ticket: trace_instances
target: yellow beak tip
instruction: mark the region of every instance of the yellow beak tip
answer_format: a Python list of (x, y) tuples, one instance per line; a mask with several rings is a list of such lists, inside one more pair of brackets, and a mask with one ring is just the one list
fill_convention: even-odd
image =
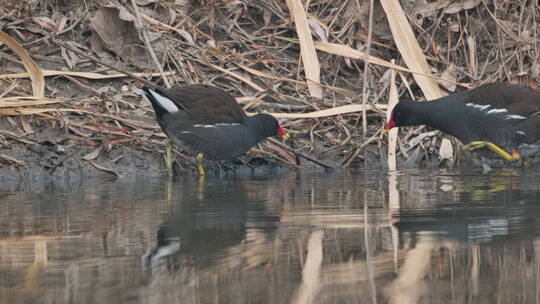
[(383, 132), (383, 134), (388, 134), (390, 130), (391, 129), (384, 129)]
[(281, 138), (285, 140), (289, 139), (289, 137), (290, 137), (288, 133), (286, 133), (282, 135), (281, 134)]

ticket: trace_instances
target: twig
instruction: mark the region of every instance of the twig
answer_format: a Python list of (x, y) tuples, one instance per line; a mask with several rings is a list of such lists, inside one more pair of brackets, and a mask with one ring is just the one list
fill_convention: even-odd
[(59, 46), (67, 49), (93, 62), (104, 66), (113, 70), (124, 74), (132, 78), (142, 82), (154, 88), (158, 87), (157, 85), (145, 79), (125, 70), (106, 63), (86, 54), (85, 53), (70, 46), (60, 40), (52, 38), (52, 42)]
[[(369, 19), (368, 31), (368, 35), (366, 45), (365, 57), (364, 62), (363, 82), (362, 89), (362, 102), (363, 106), (362, 115), (363, 124), (362, 122), (363, 129), (362, 140), (365, 141), (367, 130), (367, 119), (366, 110), (367, 98), (368, 98), (367, 94), (368, 78), (370, 66), (368, 61), (370, 54), (372, 34), (373, 12), (374, 1), (370, 0)], [(357, 5), (359, 11), (360, 9), (360, 4), (359, 0), (355, 0)]]
[(290, 152), (296, 155), (314, 163), (322, 167), (329, 169), (334, 169), (336, 168), (323, 162), (315, 158), (295, 149), (280, 142), (272, 138), (268, 138), (269, 141), (278, 146), (285, 149)]
[(0, 154), (0, 159), (5, 159), (3, 160), (9, 161), (16, 164), (20, 166), (24, 166), (25, 164), (25, 162), (21, 160), (19, 160), (11, 156), (4, 154)]
[(364, 142), (359, 146), (356, 149), (348, 159), (342, 164), (342, 168), (346, 168), (349, 167), (353, 160), (360, 152), (362, 148), (363, 148), (375, 140), (378, 139), (379, 132), (376, 132), (371, 138)]
[(260, 149), (254, 148), (252, 148), (249, 152), (259, 153), (259, 154), (267, 156), (272, 158), (288, 166), (299, 169), (301, 167), (293, 163), (288, 162), (280, 157), (270, 152), (265, 151)]
[(141, 27), (141, 31), (146, 48), (160, 73), (164, 83), (167, 88), (170, 88), (171, 86), (168, 80), (165, 76), (163, 69), (151, 45), (147, 36), (144, 24), (141, 19), (135, 0), (131, 0), (137, 19), (138, 22)]

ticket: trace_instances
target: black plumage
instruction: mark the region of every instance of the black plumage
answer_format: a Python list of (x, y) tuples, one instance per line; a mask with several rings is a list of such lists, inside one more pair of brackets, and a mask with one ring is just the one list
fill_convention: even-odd
[(455, 137), (465, 144), (476, 141), (482, 141), (491, 142), (498, 146), (506, 148), (516, 148), (523, 143), (531, 144), (540, 140), (540, 90), (520, 86), (508, 83), (489, 83), (476, 88), (440, 98), (429, 102), (419, 102), (403, 99), (395, 106), (385, 128), (386, 130), (396, 127), (418, 125), (425, 125), (439, 130)]
[(252, 116), (247, 116), (235, 99), (224, 91), (215, 87), (204, 85), (193, 85), (182, 87), (174, 87), (170, 89), (142, 87), (141, 92), (144, 98), (150, 102), (156, 114), (156, 118), (160, 126), (172, 141), (193, 155), (202, 154), (206, 159), (215, 160), (223, 160), (233, 158), (247, 151), (256, 144), (267, 137), (278, 135), (284, 137), (288, 136), (284, 129), (280, 127), (278, 122), (273, 116), (266, 114), (259, 114)]

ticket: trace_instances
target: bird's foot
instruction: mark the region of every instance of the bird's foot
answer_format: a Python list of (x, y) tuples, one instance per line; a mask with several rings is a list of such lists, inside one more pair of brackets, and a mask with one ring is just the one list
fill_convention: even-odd
[(504, 159), (509, 162), (516, 162), (521, 160), (519, 153), (514, 149), (510, 154), (498, 146), (490, 142), (486, 141), (473, 141), (468, 144), (463, 146), (462, 149), (464, 151), (471, 152), (479, 149), (486, 148), (491, 150)]
[(198, 153), (196, 157), (198, 173), (199, 173), (199, 177), (204, 177), (205, 175), (205, 171), (203, 165), (203, 159), (204, 157), (202, 153)]
[(172, 147), (172, 143), (169, 139), (168, 142), (166, 144), (166, 164), (167, 172), (169, 176), (173, 176), (173, 161), (172, 156), (173, 158)]

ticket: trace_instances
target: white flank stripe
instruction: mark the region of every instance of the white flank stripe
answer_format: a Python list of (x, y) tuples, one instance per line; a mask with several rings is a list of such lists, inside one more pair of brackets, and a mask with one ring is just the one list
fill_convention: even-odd
[(467, 106), (479, 109), (480, 110), (485, 110), (491, 106), (489, 105), (480, 105), (471, 103), (467, 103), (466, 106)]
[(527, 119), (526, 117), (519, 115), (509, 115), (504, 118), (506, 119), (518, 119), (520, 120)]
[(214, 125), (218, 126), (237, 126), (241, 124), (239, 123), (219, 123)]
[(487, 113), (488, 115), (491, 114), (496, 114), (505, 113), (508, 111), (505, 109), (491, 109), (493, 110), (489, 110)]
[(193, 132), (187, 131), (182, 131), (181, 134), (190, 134)]
[[(492, 106), (490, 105), (480, 105), (471, 103), (467, 103), (466, 106), (472, 107), (481, 111), (486, 115), (494, 115), (499, 114), (506, 113), (509, 112), (505, 109), (500, 108), (498, 109), (488, 109)], [(527, 119), (526, 117), (519, 115), (512, 114), (510, 115), (505, 116), (504, 120), (509, 120), (513, 119), (520, 120)]]
[(152, 95), (157, 101), (161, 107), (170, 113), (178, 112), (179, 110), (177, 106), (168, 98), (157, 93), (151, 89), (149, 89), (149, 90)]
[(518, 131), (515, 133), (520, 134), (524, 136), (527, 136), (525, 132), (523, 131)]
[(201, 124), (195, 124), (194, 127), (207, 128), (216, 128), (222, 126), (236, 126), (241, 125), (238, 123), (219, 123), (215, 124), (211, 124), (209, 125)]

